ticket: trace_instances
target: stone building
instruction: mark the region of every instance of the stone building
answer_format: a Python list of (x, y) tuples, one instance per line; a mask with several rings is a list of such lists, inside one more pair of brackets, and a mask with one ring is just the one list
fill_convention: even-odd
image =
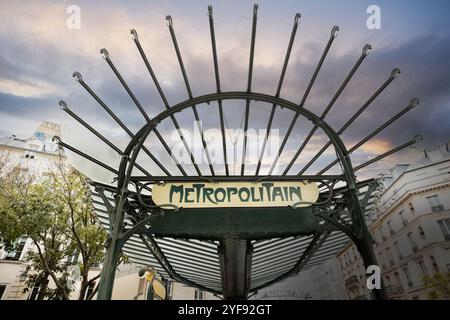
[[(424, 152), (424, 157), (416, 163), (409, 165), (396, 165), (388, 174), (384, 176), (382, 192), (372, 215), (369, 229), (374, 241), (374, 247), (390, 299), (427, 299), (430, 289), (424, 288), (424, 277), (431, 276), (438, 272), (443, 273), (450, 272), (450, 159), (449, 144), (444, 145)], [(337, 257), (344, 280), (347, 299), (370, 299), (370, 292), (366, 287), (366, 271), (354, 245), (349, 244), (338, 253)]]

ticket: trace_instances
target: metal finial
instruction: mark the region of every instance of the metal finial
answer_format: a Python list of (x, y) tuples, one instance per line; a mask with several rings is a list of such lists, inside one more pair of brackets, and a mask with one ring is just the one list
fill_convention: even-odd
[(211, 5), (208, 5), (208, 16), (211, 17), (213, 16), (213, 9)]
[(167, 23), (169, 27), (173, 26), (173, 21), (171, 16), (169, 15), (167, 15), (166, 18)]
[(300, 13), (296, 13), (295, 17), (294, 18), (294, 23), (297, 24), (298, 24), (301, 17), (301, 14)]
[(421, 142), (419, 141), (423, 141), (423, 136), (420, 134), (416, 134), (418, 135), (415, 135), (413, 139), (414, 139), (416, 143)]
[(254, 4), (253, 9), (253, 14), (256, 15), (257, 15), (258, 8), (258, 4)]
[(335, 25), (334, 25), (331, 31), (331, 37), (334, 38), (337, 36), (337, 32), (339, 31), (339, 26)]
[(401, 73), (401, 70), (398, 68), (396, 68), (392, 70), (390, 77), (394, 79), (398, 77)]
[(363, 55), (368, 55), (369, 50), (373, 49), (371, 48), (373, 47), (369, 44), (367, 44), (363, 47), (362, 52)]
[(83, 81), (81, 73), (77, 71), (75, 71), (72, 76), (76, 79), (76, 81), (80, 82)]
[(130, 32), (130, 33), (132, 36), (133, 40), (138, 40), (138, 35), (135, 29), (131, 29)]
[(100, 51), (100, 52), (103, 56), (104, 59), (109, 59), (109, 55), (108, 51), (104, 48), (103, 47)]
[(417, 98), (412, 98), (410, 101), (410, 106), (414, 107), (418, 107), (416, 106), (420, 105), (420, 100)]
[(67, 104), (64, 100), (60, 100), (59, 103), (59, 104), (62, 108), (63, 110), (67, 110), (68, 108)]
[(58, 136), (56, 135), (52, 137), (52, 142), (55, 142), (59, 144), (61, 142), (61, 138)]

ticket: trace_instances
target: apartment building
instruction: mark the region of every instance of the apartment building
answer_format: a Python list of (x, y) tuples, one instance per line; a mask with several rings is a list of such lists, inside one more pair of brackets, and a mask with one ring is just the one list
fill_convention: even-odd
[[(423, 158), (416, 163), (409, 165), (396, 165), (384, 178), (381, 193), (370, 222), (369, 229), (373, 237), (374, 249), (387, 289), (390, 299), (429, 299), (429, 289), (424, 286), (424, 277), (431, 276), (438, 272), (445, 273), (450, 271), (450, 160), (449, 143), (445, 145), (426, 151)], [(366, 272), (361, 259), (354, 245), (350, 243), (336, 255), (343, 275), (346, 295), (347, 299), (370, 299), (370, 291), (366, 286)]]

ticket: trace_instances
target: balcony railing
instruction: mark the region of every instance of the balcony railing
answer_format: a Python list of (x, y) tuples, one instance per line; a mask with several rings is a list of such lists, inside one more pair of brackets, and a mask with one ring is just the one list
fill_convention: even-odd
[(388, 286), (386, 286), (386, 290), (388, 295), (390, 298), (398, 296), (404, 293), (404, 289), (400, 286), (392, 285)]
[(355, 275), (354, 275), (350, 277), (345, 280), (345, 286), (348, 287), (354, 285), (352, 284), (357, 284), (359, 281), (357, 276)]
[(436, 212), (443, 211), (444, 209), (443, 205), (438, 205), (434, 206), (431, 206), (431, 210), (432, 212)]

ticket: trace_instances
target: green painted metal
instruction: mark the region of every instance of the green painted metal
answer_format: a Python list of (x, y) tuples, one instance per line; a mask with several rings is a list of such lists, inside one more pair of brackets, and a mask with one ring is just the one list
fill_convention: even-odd
[(165, 213), (152, 221), (151, 226), (147, 231), (157, 236), (168, 236), (180, 238), (211, 239), (216, 240), (228, 238), (253, 239), (262, 239), (302, 235), (310, 234), (316, 231), (319, 227), (318, 223), (313, 214), (312, 208), (299, 208), (295, 209), (287, 207), (288, 208), (225, 208), (203, 209), (181, 209), (177, 212), (165, 210)]
[(252, 246), (250, 241), (243, 239), (226, 238), (221, 241), (218, 252), (220, 259), (223, 295), (226, 299), (246, 299), (250, 289), (251, 282), (250, 280), (252, 256)]
[[(128, 186), (132, 173), (132, 169), (144, 142), (151, 131), (155, 129), (158, 124), (166, 118), (186, 108), (200, 104), (233, 99), (238, 100), (256, 100), (279, 105), (296, 112), (309, 120), (324, 131), (334, 146), (337, 156), (341, 163), (348, 189), (344, 196), (347, 207), (350, 213), (356, 238), (355, 243), (360, 251), (365, 265), (377, 264), (370, 238), (364, 219), (364, 213), (358, 198), (358, 191), (356, 187), (356, 181), (348, 151), (339, 136), (326, 122), (310, 111), (284, 99), (260, 93), (248, 92), (222, 92), (195, 97), (180, 103), (162, 112), (141, 128), (131, 141), (125, 150), (119, 168), (117, 190), (115, 221), (115, 226), (120, 225), (119, 217), (123, 217), (124, 207), (128, 197)], [(105, 262), (99, 289), (99, 299), (110, 299), (112, 291), (115, 263), (120, 247), (116, 245), (107, 247), (108, 254)], [(318, 247), (313, 242), (311, 249), (301, 256), (295, 268), (277, 279), (283, 279), (294, 271), (298, 271), (311, 257)], [(111, 234), (112, 243), (117, 243), (122, 231), (114, 227)], [(384, 286), (380, 289), (375, 289), (375, 296), (380, 299), (386, 298)], [(325, 238), (329, 233), (319, 232), (317, 236), (324, 234)], [(321, 237), (318, 243), (325, 241)], [(229, 235), (224, 239), (231, 239)]]

